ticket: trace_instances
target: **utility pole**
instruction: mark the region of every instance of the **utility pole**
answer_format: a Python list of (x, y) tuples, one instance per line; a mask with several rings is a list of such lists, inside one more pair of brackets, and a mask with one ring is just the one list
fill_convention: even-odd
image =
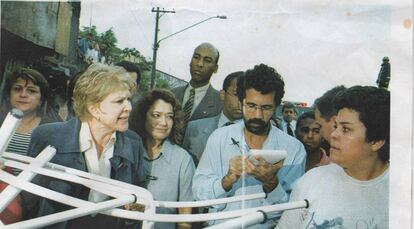
[[(158, 34), (159, 28), (158, 30), (159, 23), (159, 19), (166, 13), (175, 13), (175, 11), (174, 10), (170, 11), (162, 9), (161, 10), (158, 6), (155, 10), (155, 8), (152, 8), (152, 12), (155, 12), (156, 14), (155, 34), (154, 37), (153, 56), (153, 61), (151, 75), (151, 82), (150, 86), (151, 90), (154, 86), (154, 82), (156, 73), (156, 64), (157, 54), (157, 50), (159, 46), (158, 39)], [(164, 13), (161, 15), (160, 17), (160, 13)]]

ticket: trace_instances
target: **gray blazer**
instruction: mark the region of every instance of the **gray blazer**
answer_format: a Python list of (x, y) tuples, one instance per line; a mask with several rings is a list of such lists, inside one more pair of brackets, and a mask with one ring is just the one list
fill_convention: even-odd
[[(86, 162), (82, 152), (80, 152), (79, 137), (81, 122), (77, 118), (64, 122), (54, 123), (42, 125), (36, 128), (32, 133), (28, 156), (36, 157), (46, 146), (50, 145), (56, 148), (56, 155), (52, 158), (51, 162), (87, 172)], [(137, 185), (142, 185), (145, 181), (145, 173), (143, 164), (144, 148), (141, 138), (135, 133), (129, 130), (125, 132), (116, 132), (116, 139), (113, 156), (110, 160), (112, 169), (110, 178)], [(24, 218), (29, 218), (46, 215), (68, 209), (68, 207), (45, 198), (41, 198), (28, 193), (23, 193), (23, 207), (25, 205)], [(126, 224), (125, 220), (102, 215), (98, 215), (94, 218), (88, 217), (84, 217), (69, 221), (63, 222), (49, 226), (48, 228), (84, 227), (85, 225), (93, 225), (99, 228), (124, 228)], [(42, 176), (37, 176), (34, 182), (53, 190), (79, 198), (87, 200), (90, 190), (81, 185), (51, 178)], [(139, 227), (139, 224), (132, 227)]]
[[(208, 89), (207, 90), (206, 94), (190, 118), (190, 121), (200, 119), (211, 117), (218, 115), (222, 111), (223, 105), (222, 101), (220, 100), (220, 96), (218, 91), (216, 90), (210, 85)], [(185, 91), (188, 85), (187, 85), (185, 86), (184, 86), (172, 89), (172, 91), (183, 106), (184, 106), (183, 101)]]
[(196, 164), (197, 165), (201, 157), (207, 142), (208, 138), (212, 132), (218, 128), (218, 124), (221, 113), (216, 116), (197, 120), (189, 122), (187, 126), (185, 135), (182, 147), (188, 151), (192, 154)]

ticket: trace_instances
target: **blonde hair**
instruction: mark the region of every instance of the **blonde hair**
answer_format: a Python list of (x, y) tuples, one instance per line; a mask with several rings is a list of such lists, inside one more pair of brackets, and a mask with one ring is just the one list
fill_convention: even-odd
[(77, 117), (78, 117), (83, 121), (89, 116), (88, 107), (97, 104), (103, 101), (111, 93), (124, 90), (128, 90), (132, 95), (136, 89), (136, 84), (128, 75), (126, 71), (122, 67), (110, 66), (99, 63), (96, 63), (89, 66), (87, 70), (77, 79), (74, 89), (73, 96), (73, 108)]

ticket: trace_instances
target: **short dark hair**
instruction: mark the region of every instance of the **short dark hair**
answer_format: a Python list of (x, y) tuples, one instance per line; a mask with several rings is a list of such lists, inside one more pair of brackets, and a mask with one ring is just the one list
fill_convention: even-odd
[(141, 71), (139, 65), (139, 64), (124, 60), (124, 61), (119, 62), (114, 65), (122, 67), (128, 72), (133, 72), (137, 73), (137, 81), (136, 79), (137, 87), (141, 79)]
[(193, 52), (193, 53), (199, 48), (203, 46), (209, 46), (207, 47), (213, 50), (216, 51), (217, 57), (216, 55), (215, 63), (217, 66), (220, 57), (220, 53), (216, 47), (210, 43), (206, 42), (205, 42), (203, 43), (202, 43), (195, 48)]
[(287, 109), (293, 109), (296, 114), (298, 113), (297, 110), (296, 106), (292, 103), (290, 102), (284, 102), (281, 109), (282, 110), (282, 114), (284, 110)]
[(309, 111), (302, 113), (298, 118), (296, 124), (296, 130), (297, 132), (300, 126), (302, 121), (305, 119), (309, 118), (315, 120), (315, 115), (314, 111)]
[(282, 76), (273, 68), (264, 64), (259, 64), (261, 65), (257, 65), (252, 69), (247, 70), (243, 76), (238, 79), (237, 86), (237, 94), (241, 103), (246, 95), (246, 90), (253, 88), (257, 91), (261, 92), (261, 94), (267, 94), (276, 91), (275, 95), (274, 100), (276, 106), (280, 105), (280, 104), (285, 92), (284, 89), (284, 82)]
[(338, 93), (343, 91), (346, 89), (345, 86), (341, 85), (333, 88), (327, 91), (320, 97), (315, 100), (313, 107), (316, 109), (318, 109), (321, 114), (321, 117), (325, 119), (327, 122), (333, 116), (337, 114), (337, 111), (334, 106), (334, 101), (333, 103), (334, 98)]
[(231, 82), (235, 79), (237, 80), (240, 77), (245, 73), (242, 71), (238, 71), (236, 72), (231, 73), (224, 79), (223, 84), (223, 88), (221, 88), (225, 91), (227, 91), (228, 87), (229, 87)]
[(44, 113), (47, 100), (48, 100), (49, 92), (49, 84), (45, 77), (38, 71), (34, 69), (22, 67), (19, 67), (21, 68), (17, 68), (10, 76), (6, 78), (5, 89), (5, 98), (9, 98), (12, 86), (19, 78), (24, 80), (28, 80), (32, 81), (34, 85), (39, 86), (40, 90), (41, 98), (41, 106), (37, 113), (39, 116), (45, 115)]
[(385, 144), (381, 148), (378, 153), (379, 157), (383, 162), (389, 162), (390, 124), (390, 93), (386, 89), (369, 86), (355, 86), (339, 93), (334, 99), (335, 109), (338, 111), (344, 108), (351, 109), (359, 113), (359, 118), (366, 128), (366, 142), (384, 140)]
[(181, 132), (184, 127), (183, 114), (181, 110), (181, 105), (178, 101), (173, 93), (167, 90), (163, 89), (154, 89), (145, 93), (143, 97), (139, 100), (135, 106), (134, 106), (130, 116), (129, 124), (129, 128), (139, 134), (144, 140), (145, 145), (146, 134), (145, 130), (146, 116), (147, 113), (153, 104), (159, 99), (160, 99), (172, 105), (174, 114), (173, 125), (172, 130), (169, 136), (170, 141), (175, 144), (180, 144), (182, 139)]

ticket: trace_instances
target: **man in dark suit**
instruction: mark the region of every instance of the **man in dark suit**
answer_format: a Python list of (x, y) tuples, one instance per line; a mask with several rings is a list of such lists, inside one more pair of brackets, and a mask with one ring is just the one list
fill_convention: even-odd
[(238, 99), (237, 94), (237, 79), (243, 75), (243, 71), (238, 71), (228, 75), (223, 82), (223, 88), (220, 92), (220, 97), (224, 104), (223, 111), (219, 114), (215, 116), (207, 118), (196, 120), (189, 122), (186, 131), (183, 144), (182, 146), (191, 153), (195, 161), (196, 165), (200, 159), (205, 147), (208, 138), (212, 132), (218, 128), (232, 124), (240, 120), (242, 116), (241, 105)]
[(190, 69), (191, 79), (188, 85), (172, 89), (173, 92), (182, 105), (186, 122), (193, 120), (216, 116), (221, 112), (223, 105), (220, 99), (219, 92), (210, 85), (210, 79), (213, 74), (217, 72), (218, 68), (219, 52), (211, 43), (201, 43), (194, 51), (190, 64)]
[(295, 137), (295, 133), (296, 123), (295, 117), (296, 117), (298, 113), (296, 108), (294, 104), (289, 102), (284, 102), (282, 106), (282, 115), (283, 119), (281, 120), (279, 128), (284, 132), (294, 137)]

